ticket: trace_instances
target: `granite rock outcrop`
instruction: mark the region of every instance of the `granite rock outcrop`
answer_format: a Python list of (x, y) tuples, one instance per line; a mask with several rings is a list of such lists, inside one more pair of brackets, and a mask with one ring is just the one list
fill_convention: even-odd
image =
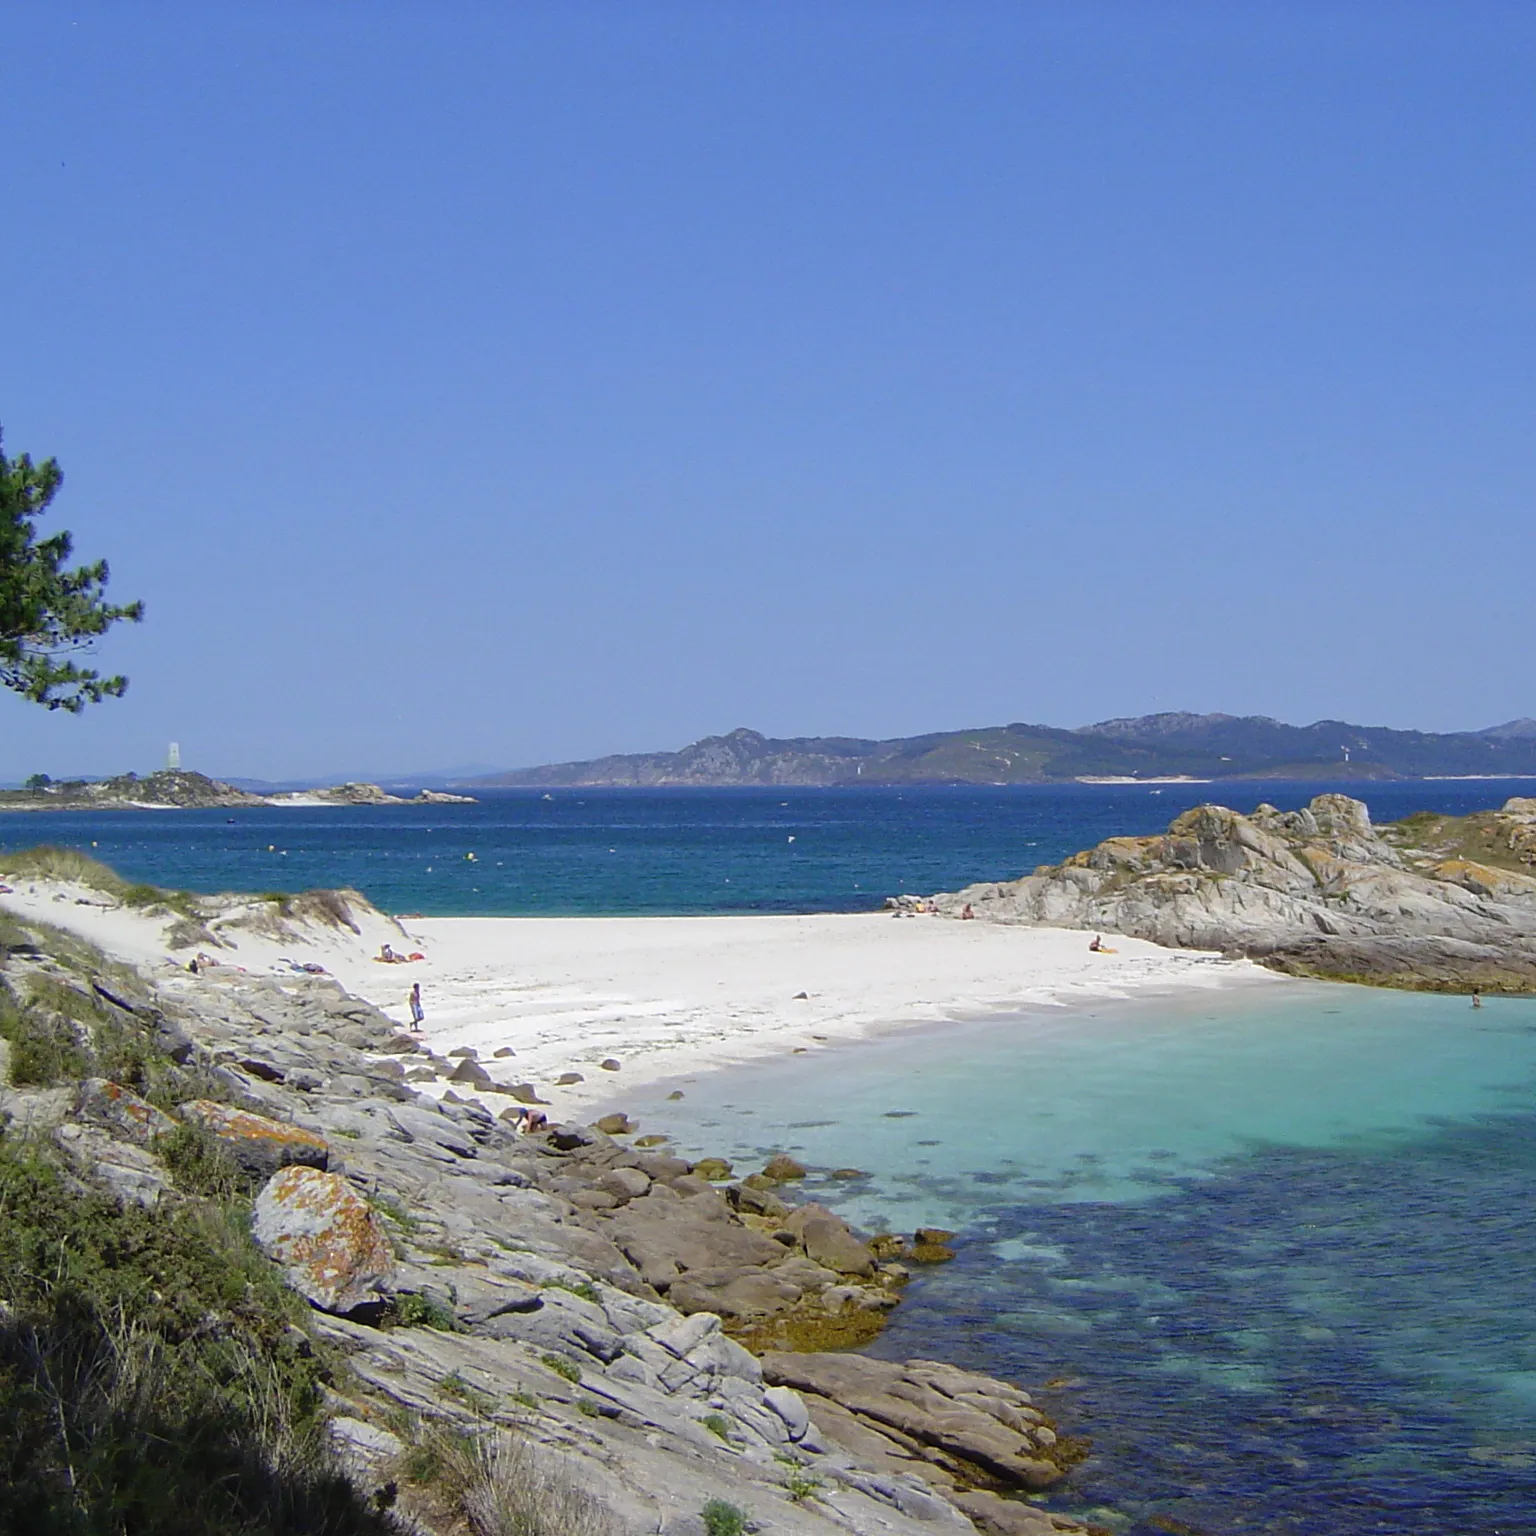
[(1248, 957), (1286, 973), (1427, 990), (1536, 992), (1536, 813), (1520, 798), (1478, 818), (1418, 818), (1377, 829), (1362, 801), (1331, 792), (1290, 813), (1263, 804), (1248, 816), (1218, 805), (1202, 805), (1176, 818), (1162, 835), (1114, 838), (1016, 881), (980, 884), (932, 898), (938, 912), (955, 917), (968, 908), (979, 918), (1128, 935), (1168, 946), (1215, 950)]

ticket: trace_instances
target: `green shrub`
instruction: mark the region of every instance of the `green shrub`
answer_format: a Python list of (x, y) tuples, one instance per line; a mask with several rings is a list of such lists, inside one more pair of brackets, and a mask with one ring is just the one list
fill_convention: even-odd
[(47, 1086), (83, 1076), (89, 1067), (89, 1059), (70, 1020), (60, 1014), (45, 1013), (20, 1004), (4, 983), (0, 981), (0, 1033), (10, 1045), (9, 1080), (14, 1087)]
[(820, 1475), (797, 1461), (786, 1470), (784, 1486), (789, 1497), (793, 1502), (800, 1503), (814, 1496), (824, 1485)]
[(184, 1192), (223, 1201), (232, 1201), (250, 1192), (254, 1181), (240, 1166), (216, 1136), (199, 1126), (184, 1124), (155, 1141), (154, 1150), (171, 1175), (176, 1187)]
[(287, 1291), (237, 1219), (196, 1202), (155, 1212), (78, 1190), (39, 1156), (0, 1145), (0, 1416), (0, 1529), (38, 1536), (194, 1536), (246, 1536), (259, 1531), (355, 1536), (383, 1536), (389, 1527), (339, 1477), (326, 1451), (320, 1407), (322, 1367), (299, 1326), (308, 1309)]
[(388, 1321), (396, 1326), (409, 1327), (425, 1327), (444, 1332), (459, 1332), (463, 1330), (453, 1312), (429, 1297), (415, 1293), (405, 1293), (394, 1298)]
[(561, 1354), (552, 1352), (541, 1355), (542, 1362), (546, 1367), (568, 1382), (574, 1385), (580, 1384), (582, 1377), (581, 1369), (572, 1361)]
[(589, 1281), (573, 1282), (561, 1280), (556, 1280), (545, 1283), (544, 1289), (561, 1289), (591, 1303), (601, 1303), (601, 1296), (595, 1285)]
[(730, 1421), (721, 1413), (708, 1413), (701, 1418), (700, 1423), (709, 1431), (723, 1441), (730, 1441)]
[(708, 1536), (745, 1536), (749, 1523), (746, 1512), (733, 1504), (717, 1499), (711, 1499), (702, 1507), (701, 1516)]
[(25, 1002), (27, 1007), (50, 1010), (78, 1023), (87, 1025), (101, 1022), (105, 1017), (103, 1007), (93, 995), (56, 978), (44, 976), (33, 976), (27, 983)]

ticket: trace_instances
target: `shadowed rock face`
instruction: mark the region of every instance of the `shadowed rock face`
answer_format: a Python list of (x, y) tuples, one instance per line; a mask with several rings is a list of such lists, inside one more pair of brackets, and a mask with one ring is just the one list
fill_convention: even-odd
[(976, 886), (934, 898), (939, 911), (953, 915), (969, 904), (981, 918), (1127, 934), (1164, 945), (1241, 953), (1285, 972), (1431, 990), (1536, 991), (1536, 869), (1525, 856), (1536, 847), (1536, 813), (1521, 799), (1478, 821), (1499, 862), (1440, 856), (1416, 846), (1406, 826), (1376, 830), (1363, 802), (1327, 793), (1295, 813), (1261, 805), (1250, 817), (1212, 804), (1182, 814), (1160, 836), (1115, 838), (1017, 881)]

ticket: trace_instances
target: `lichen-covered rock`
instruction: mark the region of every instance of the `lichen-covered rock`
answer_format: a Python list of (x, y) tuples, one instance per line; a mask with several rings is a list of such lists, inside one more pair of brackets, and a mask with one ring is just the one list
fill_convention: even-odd
[(319, 1309), (343, 1315), (383, 1302), (382, 1286), (393, 1268), (393, 1251), (380, 1219), (340, 1176), (303, 1165), (291, 1165), (276, 1172), (257, 1197), (251, 1231), (260, 1248), (284, 1268), (289, 1284)]
[(1536, 992), (1536, 831), (1525, 816), (1510, 809), (1463, 819), (1443, 818), (1441, 832), (1415, 830), (1409, 822), (1378, 831), (1361, 801), (1326, 793), (1293, 813), (1262, 804), (1248, 817), (1214, 804), (1198, 807), (1176, 818), (1162, 836), (1113, 838), (1016, 881), (974, 886), (933, 900), (942, 913), (1130, 935), (1165, 945), (1243, 954), (1281, 971), (1418, 989)]
[(243, 1169), (256, 1176), (267, 1176), (288, 1165), (301, 1165), (322, 1170), (328, 1167), (330, 1148), (321, 1134), (215, 1101), (197, 1100), (181, 1106), (180, 1113), (184, 1121), (198, 1125), (218, 1138)]
[(87, 1078), (80, 1083), (75, 1108), (76, 1117), (86, 1123), (99, 1127), (115, 1138), (140, 1147), (148, 1146), (156, 1139), (175, 1130), (178, 1126), (174, 1119), (121, 1085), (106, 1078)]

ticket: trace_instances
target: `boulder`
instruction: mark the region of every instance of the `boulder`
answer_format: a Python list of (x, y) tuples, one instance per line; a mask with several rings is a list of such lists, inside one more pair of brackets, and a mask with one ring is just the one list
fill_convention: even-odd
[(632, 1134), (638, 1127), (624, 1113), (616, 1112), (601, 1117), (593, 1123), (595, 1128), (610, 1136)]
[(967, 1491), (957, 1491), (950, 1495), (951, 1501), (989, 1536), (1057, 1536), (1057, 1528), (1046, 1513), (985, 1490), (974, 1489)]
[(100, 1128), (116, 1139), (143, 1147), (177, 1128), (177, 1122), (168, 1115), (119, 1084), (103, 1078), (87, 1078), (80, 1083), (74, 1112), (80, 1120)]
[(606, 1171), (599, 1179), (597, 1187), (621, 1201), (633, 1200), (645, 1195), (651, 1186), (651, 1179), (639, 1169), (628, 1167), (616, 1167)]
[(730, 1188), (725, 1195), (735, 1210), (780, 1221), (789, 1215), (789, 1208), (784, 1201), (770, 1191), (743, 1183)]
[(490, 1073), (471, 1055), (463, 1058), (449, 1075), (449, 1081), (462, 1084), (484, 1085), (493, 1082)]
[(909, 1374), (905, 1365), (846, 1354), (803, 1355), (772, 1351), (763, 1357), (764, 1381), (827, 1399), (882, 1429), (888, 1429), (1032, 1492), (1050, 1487), (1062, 1477), (1060, 1468), (1040, 1455), (1034, 1440), (969, 1403), (961, 1403)]
[(330, 1147), (321, 1134), (215, 1101), (199, 1100), (182, 1105), (178, 1111), (185, 1122), (199, 1126), (216, 1137), (245, 1171), (263, 1178), (288, 1165), (299, 1165), (322, 1170), (328, 1166)]
[(785, 1423), (791, 1440), (797, 1441), (803, 1438), (810, 1427), (810, 1415), (802, 1397), (791, 1388), (780, 1386), (770, 1386), (764, 1389), (764, 1401)]
[(116, 1138), (98, 1126), (65, 1123), (54, 1131), (55, 1143), (79, 1172), (107, 1187), (120, 1202), (132, 1201), (150, 1209), (155, 1208), (170, 1187), (165, 1170), (148, 1150)]
[(259, 1247), (284, 1269), (287, 1282), (318, 1309), (342, 1315), (382, 1306), (385, 1285), (393, 1267), (393, 1252), (382, 1222), (341, 1176), (302, 1165), (291, 1165), (276, 1172), (258, 1195), (253, 1213), (252, 1234)]
[(803, 1179), (807, 1174), (806, 1168), (787, 1154), (778, 1154), (769, 1160), (762, 1171), (764, 1177), (776, 1183), (788, 1182)]
[(754, 1267), (724, 1267), (691, 1271), (671, 1284), (667, 1300), (685, 1314), (714, 1314), (735, 1319), (750, 1320), (768, 1317), (789, 1310), (804, 1295), (800, 1287), (777, 1277), (773, 1271)]
[(855, 1237), (845, 1223), (831, 1215), (810, 1218), (801, 1229), (801, 1242), (808, 1257), (816, 1263), (845, 1275), (872, 1276), (875, 1270), (875, 1258), (869, 1246)]

